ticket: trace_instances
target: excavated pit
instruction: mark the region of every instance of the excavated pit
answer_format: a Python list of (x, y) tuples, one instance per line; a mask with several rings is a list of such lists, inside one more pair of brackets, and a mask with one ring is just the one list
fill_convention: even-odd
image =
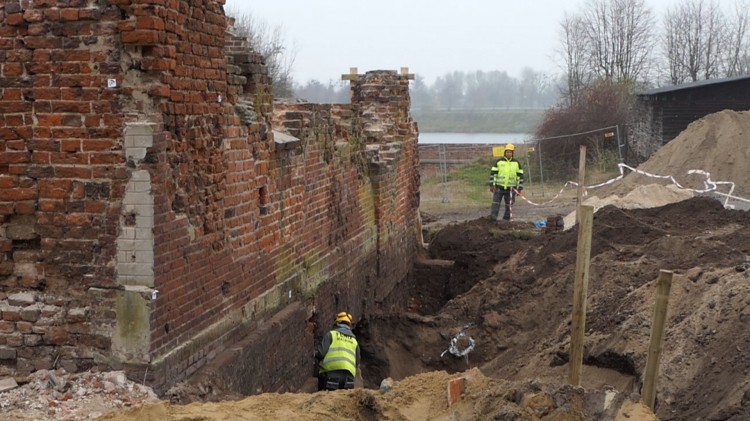
[[(598, 211), (594, 218), (584, 357), (583, 386), (588, 389), (613, 388), (626, 393), (639, 393), (646, 364), (655, 291), (655, 281), (661, 268), (674, 272), (659, 382), (657, 415), (663, 420), (700, 419), (746, 419), (750, 412), (745, 395), (750, 396), (750, 360), (741, 357), (750, 347), (750, 212), (726, 209), (715, 199), (699, 197), (653, 209), (626, 210), (608, 206)], [(515, 381), (534, 379), (565, 384), (567, 377), (574, 273), (578, 229), (545, 234), (527, 222), (498, 222), (483, 218), (447, 226), (434, 235), (426, 258), (415, 263), (408, 284), (411, 288), (408, 306), (396, 314), (386, 314), (362, 322), (356, 330), (362, 346), (364, 387), (377, 388), (383, 378), (402, 379), (419, 373), (442, 370), (453, 373), (476, 367), (491, 378)], [(452, 339), (459, 354), (470, 346), (469, 337), (475, 345), (466, 355), (456, 356), (450, 352)], [(720, 380), (723, 373), (733, 381)]]

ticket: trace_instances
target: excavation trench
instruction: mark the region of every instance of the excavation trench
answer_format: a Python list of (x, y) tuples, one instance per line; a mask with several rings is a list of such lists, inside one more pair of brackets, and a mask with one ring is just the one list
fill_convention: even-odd
[[(416, 261), (405, 285), (410, 289), (407, 305), (401, 311), (361, 321), (355, 332), (362, 343), (364, 387), (377, 388), (385, 377), (397, 380), (423, 372), (442, 370), (450, 373), (461, 372), (476, 366), (485, 370), (487, 375), (513, 379), (520, 370), (507, 367), (496, 368), (496, 360), (512, 360), (518, 367), (531, 356), (522, 354), (539, 342), (553, 339), (543, 337), (551, 333), (545, 321), (552, 321), (544, 314), (554, 310), (564, 317), (570, 318), (565, 296), (554, 303), (540, 301), (539, 308), (532, 311), (518, 303), (527, 301), (529, 296), (541, 297), (540, 285), (535, 285), (521, 276), (523, 272), (514, 270), (528, 250), (550, 241), (540, 229), (527, 222), (498, 222), (483, 218), (445, 227), (433, 233), (426, 256)], [(638, 374), (633, 366), (632, 357), (609, 350), (600, 355), (587, 354), (584, 364), (595, 379), (588, 382), (591, 387), (617, 386), (626, 392), (636, 391)], [(568, 357), (567, 348), (562, 347), (549, 356), (546, 366), (563, 381), (566, 376)]]
[[(750, 212), (725, 210), (719, 201), (698, 197), (654, 209), (626, 210), (606, 205), (595, 214), (589, 275), (582, 383), (585, 390), (616, 390), (627, 395), (640, 392), (648, 352), (656, 279), (662, 268), (675, 273), (661, 363), (657, 400), (665, 409), (657, 411), (662, 421), (731, 414), (722, 419), (740, 420), (731, 413), (743, 414), (747, 393), (744, 387), (750, 364), (742, 352), (750, 348), (750, 312)], [(445, 371), (452, 374), (476, 367), (489, 378), (512, 381), (566, 384), (569, 369), (570, 327), (578, 229), (544, 233), (530, 223), (493, 221), (482, 218), (446, 226), (429, 239), (429, 249), (415, 263), (404, 285), (409, 291), (397, 291), (404, 305), (388, 312), (357, 320), (355, 331), (362, 347), (362, 386), (376, 390), (385, 378), (399, 380), (423, 372)], [(298, 391), (314, 392), (314, 387)], [(233, 396), (225, 392), (220, 399)]]

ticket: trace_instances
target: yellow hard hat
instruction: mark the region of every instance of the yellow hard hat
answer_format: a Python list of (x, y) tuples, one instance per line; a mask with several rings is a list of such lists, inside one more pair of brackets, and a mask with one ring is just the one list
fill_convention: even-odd
[(339, 312), (336, 317), (335, 322), (336, 323), (345, 323), (350, 326), (352, 325), (352, 319), (353, 321), (352, 315), (346, 312)]
[(515, 150), (515, 146), (512, 144), (508, 144), (505, 146), (505, 150), (515, 151), (513, 150)]

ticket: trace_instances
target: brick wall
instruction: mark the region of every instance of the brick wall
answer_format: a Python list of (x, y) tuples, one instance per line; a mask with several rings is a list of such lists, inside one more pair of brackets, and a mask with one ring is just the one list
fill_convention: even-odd
[[(194, 372), (247, 333), (256, 337), (242, 348), (246, 354), (261, 356), (268, 352), (266, 344), (305, 344), (304, 355), (311, 355), (315, 336), (319, 336), (341, 307), (366, 318), (405, 276), (415, 249), (418, 200), (416, 128), (409, 115), (408, 76), (379, 71), (353, 77), (351, 105), (274, 104), (263, 60), (228, 30), (222, 0), (113, 0), (104, 5), (52, 0), (6, 1), (0, 8), (0, 255), (0, 374), (20, 375), (55, 365), (78, 371), (96, 365), (126, 368), (134, 376), (161, 390)], [(279, 379), (241, 382), (249, 392), (300, 385), (308, 373), (300, 356), (281, 348), (278, 355), (243, 365), (251, 376), (268, 370), (267, 360), (278, 362)], [(267, 329), (272, 320), (284, 328)]]
[(493, 148), (499, 145), (483, 144), (420, 144), (418, 150), (420, 160), (419, 167), (421, 176), (425, 177), (443, 175), (444, 169), (449, 171), (468, 164), (481, 158), (493, 159)]

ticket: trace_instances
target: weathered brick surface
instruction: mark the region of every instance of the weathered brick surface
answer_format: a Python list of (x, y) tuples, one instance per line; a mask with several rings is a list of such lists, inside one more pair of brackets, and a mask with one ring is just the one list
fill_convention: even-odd
[(242, 390), (286, 390), (300, 384), (309, 375), (306, 358), (337, 310), (345, 308), (361, 319), (373, 314), (406, 275), (415, 248), (418, 195), (416, 127), (409, 116), (408, 77), (391, 72), (371, 72), (353, 79), (350, 105), (274, 104), (263, 59), (227, 30), (221, 0), (185, 1), (120, 0), (89, 7), (87, 2), (9, 0), (0, 5), (0, 335), (0, 374), (22, 374), (60, 362), (68, 369), (86, 369), (96, 364), (122, 367), (161, 390), (201, 368), (231, 342), (251, 333), (243, 355), (258, 357), (256, 362), (241, 365), (254, 379), (241, 381)]

